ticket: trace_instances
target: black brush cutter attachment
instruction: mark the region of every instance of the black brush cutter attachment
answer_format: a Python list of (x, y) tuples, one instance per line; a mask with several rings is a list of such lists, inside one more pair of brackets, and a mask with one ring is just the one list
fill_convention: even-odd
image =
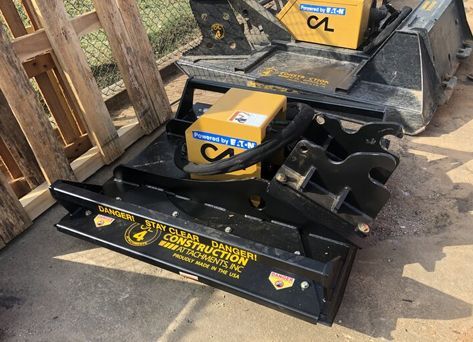
[(302, 108), (295, 103), (305, 103), (313, 108), (313, 120), (297, 139), (284, 146), (284, 160), (277, 166), (264, 161), (262, 178), (227, 180), (194, 180), (181, 168), (179, 159), (185, 159), (184, 132), (209, 106), (194, 103), (194, 90), (208, 90), (224, 93), (229, 87), (221, 84), (189, 80), (177, 116), (167, 124), (167, 134), (160, 136), (135, 159), (115, 169), (113, 178), (101, 186), (59, 181), (50, 186), (52, 194), (70, 213), (57, 224), (57, 230), (202, 282), (309, 321), (331, 325), (339, 308), (357, 250), (367, 244), (372, 221), (388, 200), (389, 194), (385, 184), (398, 165), (399, 159), (388, 151), (387, 135), (402, 137), (402, 130), (398, 124), (384, 123), (368, 123), (353, 131), (346, 130), (332, 114), (352, 111), (359, 114), (377, 109), (351, 108), (340, 103), (311, 102), (303, 97), (288, 97), (289, 108)]
[[(370, 29), (364, 42), (357, 50), (303, 42), (292, 39), (289, 33), (276, 18), (274, 7), (264, 6), (271, 2), (277, 5), (279, 1), (253, 0), (190, 0), (191, 8), (203, 37), (200, 44), (186, 53), (177, 63), (184, 73), (192, 77), (263, 89), (280, 89), (292, 94), (296, 93), (309, 95), (313, 98), (350, 102), (353, 106), (366, 105), (381, 106), (387, 109), (384, 114), (370, 120), (400, 123), (407, 134), (417, 134), (423, 131), (431, 120), (438, 107), (448, 101), (457, 83), (456, 73), (461, 63), (469, 58), (473, 50), (473, 39), (466, 17), (463, 0), (394, 0), (377, 10), (373, 9), (370, 19)], [(342, 118), (364, 122), (369, 122), (348, 112), (340, 114)], [(340, 34), (336, 31), (319, 33), (336, 38)], [(334, 6), (351, 6), (347, 2), (333, 1)], [(305, 23), (293, 22), (294, 29), (300, 29)], [(318, 5), (330, 6), (330, 1), (324, 1)], [(318, 27), (317, 32), (321, 32), (323, 26)], [(215, 32), (215, 25), (221, 29)]]

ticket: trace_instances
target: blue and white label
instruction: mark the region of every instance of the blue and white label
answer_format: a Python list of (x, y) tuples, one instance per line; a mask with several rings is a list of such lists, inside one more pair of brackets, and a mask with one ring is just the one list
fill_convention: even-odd
[(347, 11), (346, 12), (346, 8), (338, 7), (331, 7), (314, 5), (306, 4), (301, 4), (300, 7), (300, 11), (323, 14), (345, 16)]
[(205, 141), (213, 143), (220, 144), (237, 148), (247, 150), (254, 148), (258, 145), (256, 142), (225, 136), (205, 132), (197, 131), (193, 131), (193, 138), (199, 140)]

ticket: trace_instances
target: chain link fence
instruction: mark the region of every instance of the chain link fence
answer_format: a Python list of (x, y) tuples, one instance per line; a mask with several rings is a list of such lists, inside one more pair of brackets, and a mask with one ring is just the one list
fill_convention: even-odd
[[(193, 46), (200, 36), (199, 30), (191, 10), (188, 0), (137, 0), (143, 23), (147, 31), (158, 64), (162, 64), (174, 59), (180, 54)], [(91, 33), (81, 38), (81, 44), (95, 77), (104, 97), (109, 98), (125, 89), (117, 64), (112, 55), (111, 48), (103, 29)], [(71, 17), (80, 15), (94, 9), (93, 5), (91, 0), (65, 0), (66, 10)]]

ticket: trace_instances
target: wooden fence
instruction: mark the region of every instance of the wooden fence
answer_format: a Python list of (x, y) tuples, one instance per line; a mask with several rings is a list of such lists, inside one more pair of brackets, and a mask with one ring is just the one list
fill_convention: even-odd
[[(62, 0), (20, 0), (31, 26), (25, 26), (13, 0), (0, 0), (0, 10), (8, 26), (12, 40), (0, 24), (0, 155), (2, 162), (0, 173), (0, 249), (29, 226), (31, 222), (54, 203), (47, 186), (58, 179), (83, 181), (103, 166), (109, 164), (121, 156), (126, 148), (145, 134), (152, 132), (170, 118), (171, 110), (147, 35), (140, 18), (136, 2), (129, 0), (94, 0), (95, 11), (72, 18), (68, 17)], [(80, 37), (101, 28), (105, 30), (136, 115), (136, 122), (116, 130), (80, 44)], [(53, 125), (31, 82), (33, 78), (56, 125)]]

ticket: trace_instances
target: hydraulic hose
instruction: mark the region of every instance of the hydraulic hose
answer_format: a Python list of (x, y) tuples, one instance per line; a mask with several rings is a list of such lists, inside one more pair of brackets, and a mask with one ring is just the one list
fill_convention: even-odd
[(202, 175), (214, 175), (228, 173), (244, 169), (260, 162), (264, 160), (271, 155), (291, 142), (299, 138), (309, 126), (316, 114), (313, 108), (305, 104), (298, 103), (293, 105), (295, 105), (298, 113), (289, 124), (273, 137), (264, 142), (260, 145), (244, 152), (231, 157), (207, 164), (198, 164), (190, 163), (181, 168), (187, 173)]

